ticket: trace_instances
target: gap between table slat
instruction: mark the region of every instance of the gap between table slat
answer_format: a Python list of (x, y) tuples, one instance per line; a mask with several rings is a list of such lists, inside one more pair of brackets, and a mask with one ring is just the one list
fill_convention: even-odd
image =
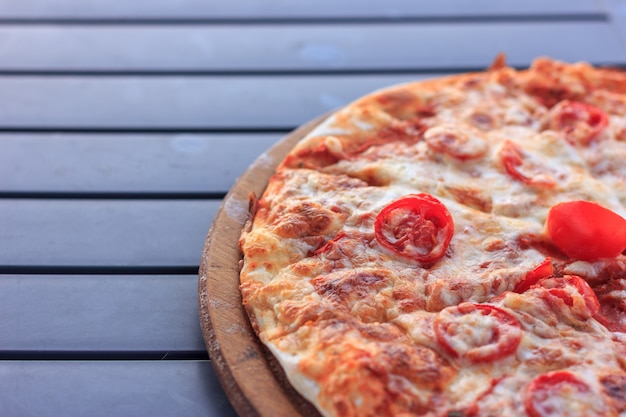
[(158, 2), (147, 0), (129, 0), (122, 2), (114, 2), (103, 0), (23, 0), (12, 2), (6, 2), (0, 6), (0, 14), (7, 19), (35, 20), (56, 19), (68, 20), (79, 19), (168, 19), (198, 19), (229, 20), (289, 19), (368, 18), (437, 17), (456, 16), (502, 16), (559, 14), (582, 15), (606, 12), (601, 4), (593, 0), (529, 0), (520, 2), (489, 0), (476, 0), (471, 2), (455, 0), (439, 0), (435, 2), (417, 2), (410, 0), (387, 0), (383, 2), (372, 0), (345, 0), (341, 2), (330, 0), (320, 0), (313, 2), (286, 2), (278, 0), (242, 0), (225, 2), (217, 0), (162, 0)]
[(191, 361), (210, 360), (206, 350), (182, 351), (99, 351), (95, 350), (91, 351), (75, 351), (71, 350), (63, 351), (39, 350), (0, 350), (0, 368), (1, 366), (1, 361), (98, 361), (102, 362), (113, 361)]

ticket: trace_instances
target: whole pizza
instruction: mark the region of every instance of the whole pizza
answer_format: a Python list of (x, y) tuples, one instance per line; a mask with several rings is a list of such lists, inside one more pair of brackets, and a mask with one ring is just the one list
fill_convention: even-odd
[(508, 68), (500, 57), (487, 71), (394, 86), (369, 94), (333, 114), (295, 146), (276, 170), (262, 196), (251, 197), (251, 215), (239, 241), (243, 257), (240, 288), (244, 305), (257, 336), (277, 359), (293, 387), (325, 416), (622, 416), (626, 416), (626, 90), (626, 74), (581, 63), (568, 64), (541, 57), (524, 71)]

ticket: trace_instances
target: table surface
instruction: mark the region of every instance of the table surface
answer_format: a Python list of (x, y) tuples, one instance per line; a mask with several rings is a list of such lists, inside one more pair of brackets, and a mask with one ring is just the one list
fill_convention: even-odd
[(498, 52), (505, 52), (511, 65), (525, 68), (535, 56), (546, 55), (568, 61), (581, 61), (626, 67), (626, 2), (622, 0), (473, 0), (382, 0), (230, 0), (0, 0), (0, 416), (235, 416), (206, 354), (198, 319), (197, 272), (205, 236), (226, 192), (257, 156), (297, 126), (374, 89), (399, 82), (485, 68)]

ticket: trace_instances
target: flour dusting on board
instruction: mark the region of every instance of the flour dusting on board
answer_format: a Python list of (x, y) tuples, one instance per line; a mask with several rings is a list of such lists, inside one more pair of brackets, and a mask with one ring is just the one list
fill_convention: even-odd
[(274, 169), (275, 159), (272, 157), (266, 152), (264, 152), (255, 160), (250, 168), (252, 169), (257, 168), (269, 168)]
[(246, 220), (248, 216), (248, 200), (235, 197), (236, 196), (231, 196), (225, 200), (224, 207), (225, 212), (227, 216), (239, 223), (243, 224)]

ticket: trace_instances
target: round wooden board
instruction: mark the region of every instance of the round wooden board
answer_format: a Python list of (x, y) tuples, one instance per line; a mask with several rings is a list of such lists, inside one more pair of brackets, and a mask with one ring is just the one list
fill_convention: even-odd
[(250, 325), (247, 315), (242, 305), (239, 289), (239, 263), (241, 259), (238, 242), (244, 224), (248, 216), (249, 197), (250, 193), (260, 196), (266, 187), (270, 176), (294, 145), (328, 116), (324, 116), (310, 122), (292, 132), (259, 157), (239, 179), (225, 198), (209, 232), (205, 244), (199, 270), (199, 311), (203, 336), (212, 364), (231, 403), (240, 417), (319, 417), (317, 410), (291, 387), (276, 360), (260, 342)]

